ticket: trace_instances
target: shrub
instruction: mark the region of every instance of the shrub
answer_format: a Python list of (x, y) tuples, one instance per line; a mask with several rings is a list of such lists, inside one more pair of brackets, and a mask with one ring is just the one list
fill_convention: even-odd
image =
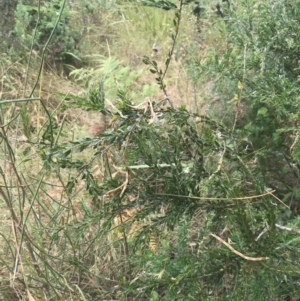
[(32, 50), (41, 53), (46, 43), (52, 34), (51, 42), (48, 46), (47, 51), (47, 59), (48, 63), (59, 61), (66, 63), (72, 63), (74, 59), (74, 56), (78, 55), (77, 50), (77, 45), (79, 41), (79, 31), (74, 28), (70, 22), (70, 7), (63, 9), (67, 1), (52, 0), (54, 1), (39, 2), (35, 5), (35, 1), (28, 0), (19, 2), (15, 11), (15, 27), (12, 34), (16, 37), (19, 47), (12, 49), (16, 55), (24, 55)]

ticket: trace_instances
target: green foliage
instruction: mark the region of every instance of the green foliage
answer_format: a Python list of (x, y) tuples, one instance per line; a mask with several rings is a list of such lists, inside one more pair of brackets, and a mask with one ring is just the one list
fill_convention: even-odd
[[(225, 26), (227, 31), (222, 33), (227, 41), (226, 48), (221, 51), (213, 52), (207, 57), (206, 64), (198, 64), (198, 74), (206, 74), (211, 77), (219, 76), (213, 89), (220, 95), (221, 106), (233, 113), (227, 115), (224, 122), (236, 132), (240, 138), (251, 141), (251, 157), (256, 156), (260, 161), (265, 183), (269, 187), (275, 188), (282, 197), (291, 188), (291, 179), (295, 178), (296, 183), (293, 159), (297, 157), (295, 149), (291, 157), (290, 147), (296, 145), (295, 137), (297, 137), (298, 130), (297, 126), (299, 111), (298, 65), (297, 50), (300, 39), (297, 28), (300, 2), (280, 1), (274, 3), (270, 1), (262, 3), (247, 2), (236, 7), (235, 13), (228, 16)], [(280, 171), (285, 170), (284, 175)]]
[(142, 0), (141, 3), (146, 6), (158, 8), (165, 10), (176, 9), (177, 7), (174, 3), (170, 1), (160, 0), (159, 1), (153, 0)]
[(20, 113), (22, 119), (24, 134), (29, 141), (30, 139), (31, 134), (30, 129), (29, 116), (27, 110), (26, 104), (22, 104), (21, 108)]
[[(233, 245), (237, 250), (252, 257), (279, 256), (276, 247), (279, 243), (275, 226), (278, 210), (272, 203), (269, 196), (243, 200), (244, 196), (263, 194), (264, 188), (257, 175), (257, 166), (248, 167), (243, 160), (244, 154), (234, 147), (235, 143), (230, 134), (223, 126), (207, 117), (195, 115), (185, 110), (163, 109), (153, 103), (147, 103), (146, 109), (139, 109), (124, 103), (119, 108), (119, 128), (114, 131), (109, 130), (96, 139), (85, 139), (61, 146), (61, 154), (57, 153), (56, 158), (67, 156), (69, 163), (62, 168), (76, 168), (76, 161), (71, 161), (71, 152), (81, 152), (86, 149), (93, 149), (94, 156), (107, 156), (109, 164), (103, 184), (99, 185), (91, 175), (88, 166), (81, 166), (80, 173), (86, 188), (93, 200), (95, 219), (113, 221), (126, 211), (134, 212), (133, 216), (123, 225), (121, 231), (127, 235), (135, 228), (135, 234), (130, 236), (136, 253), (140, 254), (138, 261), (130, 259), (132, 269), (139, 275), (129, 287), (124, 286), (124, 290), (132, 291), (133, 287), (140, 288), (135, 298), (160, 295), (161, 300), (194, 300), (200, 294), (208, 298), (212, 289), (217, 292), (221, 284), (226, 278), (236, 277), (236, 281), (240, 281), (240, 275), (244, 260), (238, 257), (225, 248), (220, 249), (209, 237), (210, 233), (218, 233), (228, 228)], [(153, 232), (163, 237), (170, 246), (165, 249), (159, 245), (160, 252), (156, 255), (146, 255), (146, 267), (140, 266), (139, 262)], [(202, 212), (200, 216), (208, 221), (199, 228), (193, 228), (198, 237), (195, 243), (198, 256), (190, 254), (189, 245), (189, 231), (195, 212)], [(256, 239), (267, 224), (268, 230), (261, 241)], [(174, 233), (168, 243), (163, 232)], [(226, 291), (227, 296), (236, 284), (231, 282)], [(102, 232), (110, 231), (113, 225), (110, 221)], [(128, 274), (129, 282), (134, 275)], [(168, 249), (174, 254), (171, 259)], [(265, 287), (267, 293), (272, 288)], [(224, 273), (224, 267), (229, 270)]]
[(21, 1), (19, 2), (15, 11), (15, 26), (13, 33), (21, 47), (16, 54), (17, 55), (28, 53), (32, 48), (36, 51), (42, 51), (51, 34), (52, 36), (53, 34), (51, 42), (48, 46), (48, 54), (47, 58), (52, 61), (55, 60), (62, 61), (65, 63), (71, 63), (74, 58), (74, 53), (76, 56), (76, 49), (79, 37), (79, 32), (72, 28), (69, 21), (70, 15), (69, 9), (62, 10), (65, 3), (65, 1), (57, 0), (42, 2), (44, 1), (39, 1), (37, 5), (34, 1), (28, 0), (30, 1)]
[[(226, 25), (228, 45), (221, 53), (213, 53), (204, 64), (195, 64), (201, 74), (212, 76), (218, 75), (220, 80), (215, 82), (215, 90), (223, 95), (223, 99), (233, 110), (232, 121), (229, 117), (220, 122), (211, 117), (198, 115), (182, 107), (175, 109), (147, 99), (138, 106), (132, 106), (126, 90), (118, 89), (119, 103), (113, 108), (104, 105), (105, 87), (110, 87), (113, 83), (104, 84), (109, 74), (104, 70), (116, 71), (121, 62), (111, 58), (103, 61), (98, 74), (105, 75), (103, 85), (91, 89), (84, 104), (84, 98), (73, 98), (74, 105), (82, 108), (100, 110), (113, 117), (113, 122), (117, 125), (95, 138), (87, 138), (60, 145), (55, 151), (55, 164), (64, 169), (77, 169), (93, 202), (91, 211), (85, 211), (95, 231), (93, 235), (105, 237), (114, 232), (116, 218), (122, 221), (118, 227), (124, 245), (123, 280), (118, 282), (122, 288), (118, 296), (136, 299), (149, 298), (153, 300), (199, 300), (199, 295), (204, 300), (240, 300), (245, 293), (249, 300), (276, 300), (286, 295), (288, 285), (295, 291), (293, 279), (298, 276), (297, 250), (290, 233), (286, 236), (278, 231), (277, 223), (283, 220), (283, 209), (277, 206), (271, 194), (266, 193), (265, 187), (284, 186), (283, 190), (288, 188), (284, 178), (275, 178), (278, 167), (288, 167), (291, 162), (290, 156), (285, 150), (285, 144), (290, 141), (288, 126), (294, 130), (285, 118), (295, 107), (289, 98), (297, 91), (288, 73), (276, 72), (278, 57), (272, 61), (272, 54), (261, 71), (261, 47), (257, 37), (265, 31), (254, 28), (265, 21), (264, 9), (260, 20), (257, 11), (253, 20), (247, 15), (251, 7), (241, 5), (239, 18), (228, 16)], [(157, 75), (156, 82), (167, 96), (165, 77), (171, 61), (181, 16), (180, 11), (175, 14), (173, 43), (165, 64), (165, 70), (160, 69), (156, 61), (145, 57), (144, 62), (151, 67), (150, 72)], [(90, 162), (94, 162), (99, 156), (104, 159), (106, 168), (100, 184), (92, 175), (90, 163), (78, 165), (73, 154), (90, 150)], [(77, 184), (78, 176), (67, 183), (68, 193), (72, 194)], [(238, 109), (242, 102), (248, 115), (238, 115)], [(80, 77), (84, 74), (82, 70), (73, 72)], [(149, 249), (149, 244), (155, 245), (155, 251)], [(295, 153), (298, 147), (296, 142), (293, 146)], [(242, 25), (242, 30), (237, 30), (237, 24)], [(130, 218), (125, 217), (125, 212), (130, 212)], [(62, 158), (69, 163), (62, 165)], [(83, 275), (88, 278), (88, 273), (82, 271)], [(87, 80), (94, 75), (92, 70)]]
[[(198, 84), (197, 76), (205, 76), (213, 80), (213, 89), (220, 97), (220, 106), (208, 115), (196, 113), (183, 106), (175, 107), (168, 95), (167, 76), (171, 66), (181, 23), (183, 5), (190, 1), (147, 1), (146, 5), (174, 12), (172, 42), (164, 64), (145, 56), (144, 62), (156, 76), (156, 82), (169, 103), (153, 101), (149, 96), (145, 99), (141, 88), (132, 93), (142, 72), (135, 72), (116, 57), (92, 57), (97, 66), (75, 70), (71, 74), (88, 90), (80, 95), (69, 95), (64, 98), (64, 108), (73, 106), (88, 111), (98, 111), (112, 119), (106, 131), (95, 136), (66, 139), (63, 123), (55, 128), (53, 117), (46, 109), (48, 117), (34, 142), (24, 142), (23, 158), (12, 146), (11, 137), (15, 115), (7, 122), (2, 121), (4, 112), (0, 115), (3, 163), (0, 189), (5, 215), (10, 217), (0, 230), (1, 244), (9, 255), (4, 262), (10, 276), (19, 267), (18, 280), (35, 296), (56, 300), (175, 300), (242, 300), (286, 300), (299, 297), (299, 220), (297, 208), (299, 197), (299, 181), (298, 76), (297, 58), (299, 2), (283, 1), (255, 4), (250, 1), (242, 1), (223, 18), (214, 22), (214, 34), (220, 29), (219, 39), (221, 47), (212, 48), (201, 61), (196, 57), (184, 62), (196, 88)], [(20, 111), (25, 136), (30, 138), (28, 109), (24, 104)], [(41, 32), (47, 32), (47, 25), (53, 29), (50, 16), (42, 21)], [(39, 167), (37, 172), (27, 165), (30, 157), (36, 158)], [(27, 2), (19, 12), (26, 10), (23, 19), (30, 23), (30, 10)], [(93, 10), (92, 5), (99, 2), (93, 0), (86, 10)], [(95, 165), (101, 171), (98, 176), (94, 171)], [(289, 31), (293, 32), (292, 38), (286, 35)], [(133, 99), (138, 101), (138, 105), (131, 104)], [(232, 114), (224, 114), (224, 107)], [(20, 170), (23, 165), (26, 173)]]
[(119, 91), (126, 93), (131, 100), (139, 102), (141, 98), (148, 96), (145, 92), (149, 93), (153, 93), (158, 89), (152, 84), (146, 86), (148, 87), (142, 87), (136, 84), (137, 80), (146, 72), (142, 69), (135, 71), (128, 66), (124, 66), (123, 62), (113, 57), (93, 56), (84, 58), (95, 66), (91, 68), (86, 68), (76, 69), (70, 72), (70, 76), (75, 77), (73, 78), (91, 90), (89, 93), (93, 92), (94, 81), (99, 81), (103, 87), (101, 88), (105, 93), (106, 97), (111, 101), (114, 101)]
[(12, 45), (13, 43), (14, 38), (12, 37), (10, 33), (14, 26), (14, 19), (13, 17), (15, 8), (17, 5), (17, 0), (5, 0), (0, 2), (0, 10), (2, 13), (2, 17), (0, 21), (0, 32), (1, 40), (0, 49), (1, 53), (8, 53), (8, 51)]
[(83, 8), (84, 7), (89, 13), (96, 13), (100, 10), (98, 9), (112, 10), (116, 8), (117, 6), (117, 1), (115, 0), (92, 0), (88, 1), (84, 0), (79, 0), (79, 2)]

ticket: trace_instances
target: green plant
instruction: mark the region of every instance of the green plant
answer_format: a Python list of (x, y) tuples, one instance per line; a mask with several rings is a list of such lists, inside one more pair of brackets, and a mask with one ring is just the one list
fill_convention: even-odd
[(132, 102), (139, 102), (148, 95), (157, 91), (157, 88), (152, 84), (145, 85), (141, 87), (141, 85), (137, 84), (140, 77), (144, 74), (146, 70), (142, 69), (135, 71), (128, 66), (124, 66), (123, 62), (113, 57), (109, 57), (95, 56), (86, 56), (84, 59), (95, 67), (75, 69), (69, 73), (75, 80), (81, 83), (86, 87), (90, 87), (99, 81), (103, 83), (103, 87), (106, 96), (110, 101), (114, 102), (119, 90), (124, 92)]
[[(207, 115), (196, 113), (182, 105), (177, 107), (169, 93), (168, 75), (172, 70), (173, 59), (181, 28), (186, 1), (143, 1), (143, 3), (174, 16), (171, 43), (164, 63), (145, 55), (144, 60), (156, 78), (155, 82), (162, 91), (165, 102), (146, 97), (136, 82), (142, 72), (135, 71), (115, 56), (90, 56), (99, 64), (92, 69), (84, 68), (71, 72), (86, 89), (83, 94), (63, 96), (60, 107), (100, 112), (112, 120), (106, 131), (93, 137), (83, 135), (78, 138), (76, 121), (64, 120), (55, 127), (53, 115), (39, 98), (23, 98), (1, 101), (0, 119), (2, 143), (1, 148), (2, 165), (0, 194), (2, 199), (3, 225), (0, 229), (0, 240), (4, 250), (0, 255), (5, 271), (1, 270), (1, 290), (6, 298), (19, 298), (24, 290), (28, 299), (77, 300), (103, 300), (107, 299), (128, 300), (278, 300), (296, 298), (299, 294), (298, 284), (299, 274), (299, 217), (289, 209), (289, 202), (296, 202), (299, 194), (297, 172), (299, 149), (297, 122), (297, 106), (288, 97), (296, 102), (297, 86), (297, 71), (292, 68), (295, 58), (294, 47), (284, 48), (286, 40), (279, 33), (289, 20), (294, 24), (293, 8), (297, 13), (298, 4), (287, 1), (276, 2), (268, 18), (265, 5), (257, 11), (251, 0), (241, 2), (234, 12), (230, 12), (221, 19), (214, 13), (203, 16), (206, 29), (211, 28), (221, 45), (210, 44), (211, 49), (199, 59), (193, 50), (184, 62), (195, 88), (201, 90), (197, 85), (209, 78), (212, 82), (213, 92), (219, 95), (220, 103)], [(37, 133), (31, 134), (28, 101), (41, 101), (47, 117)], [(270, 54), (262, 54), (270, 32), (278, 38), (279, 52), (267, 47)], [(30, 93), (32, 97), (41, 74), (41, 67)], [(19, 140), (21, 119), (26, 140)], [(281, 49), (290, 52), (291, 61), (282, 57)], [(281, 23), (280, 12), (287, 13), (286, 22)], [(20, 110), (16, 105), (19, 101), (23, 104)], [(15, 285), (11, 288), (8, 279)]]
[[(213, 51), (207, 57), (205, 64), (196, 63), (199, 74), (205, 74), (210, 77), (218, 77), (214, 84), (214, 90), (218, 93), (220, 104), (227, 112), (224, 121), (227, 126), (232, 128), (233, 132), (237, 133), (242, 146), (245, 146), (244, 140), (250, 142), (247, 147), (250, 159), (255, 158), (260, 161), (264, 179), (268, 186), (276, 189), (279, 196), (283, 197), (292, 191), (297, 192), (297, 176), (294, 170), (299, 168), (293, 164), (296, 153), (289, 150), (296, 145), (298, 114), (298, 87), (297, 46), (299, 42), (295, 21), (298, 15), (299, 3), (292, 3), (288, 1), (280, 1), (275, 4), (269, 3), (256, 3), (249, 1), (238, 6), (236, 13), (229, 16), (226, 22), (226, 32), (220, 32), (227, 41), (226, 49)], [(216, 109), (213, 114), (219, 114)], [(287, 36), (291, 32), (295, 34)]]
[(1, 29), (0, 34), (1, 38), (1, 42), (0, 51), (3, 53), (8, 53), (9, 50), (12, 46), (14, 42), (13, 40), (14, 40), (10, 33), (14, 26), (14, 22), (13, 13), (17, 5), (17, 0), (6, 0), (1, 2), (0, 7), (1, 12), (2, 10), (3, 16), (0, 22)]
[(47, 53), (47, 60), (56, 61), (62, 61), (70, 64), (76, 54), (76, 50), (79, 39), (79, 33), (71, 27), (69, 20), (70, 14), (68, 11), (63, 9), (65, 5), (65, 1), (60, 1), (54, 0), (50, 2), (44, 2), (38, 1), (37, 5), (32, 1), (19, 2), (15, 11), (15, 27), (13, 33), (21, 47), (19, 55), (28, 53), (32, 49), (41, 53), (50, 35), (52, 35), (51, 43), (48, 44)]

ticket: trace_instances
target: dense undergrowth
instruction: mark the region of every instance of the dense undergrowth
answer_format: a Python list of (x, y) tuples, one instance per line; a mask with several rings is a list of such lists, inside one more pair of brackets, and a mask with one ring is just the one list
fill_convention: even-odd
[(299, 12), (300, 1), (221, 1), (217, 7), (206, 0), (198, 6), (191, 1), (77, 1), (28, 1), (14, 3), (14, 22), (8, 22), (3, 32), (1, 67), (1, 175), (0, 278), (0, 295), (3, 300), (295, 300), (300, 297), (299, 282), (299, 137), (299, 71), (298, 48), (300, 44)]

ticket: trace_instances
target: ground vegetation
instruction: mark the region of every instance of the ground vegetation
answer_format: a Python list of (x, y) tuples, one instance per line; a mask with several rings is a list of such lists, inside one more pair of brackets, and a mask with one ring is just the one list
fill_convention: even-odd
[(299, 280), (299, 175), (300, 153), (299, 130), (299, 89), (300, 1), (281, 0), (271, 1), (212, 1), (164, 0), (119, 1), (110, 0), (72, 1), (20, 0), (0, 3), (5, 12), (1, 32), (0, 135), (1, 139), (0, 200), (1, 213), (0, 236), (0, 300), (149, 300), (153, 301), (188, 300), (296, 300), (300, 299)]

